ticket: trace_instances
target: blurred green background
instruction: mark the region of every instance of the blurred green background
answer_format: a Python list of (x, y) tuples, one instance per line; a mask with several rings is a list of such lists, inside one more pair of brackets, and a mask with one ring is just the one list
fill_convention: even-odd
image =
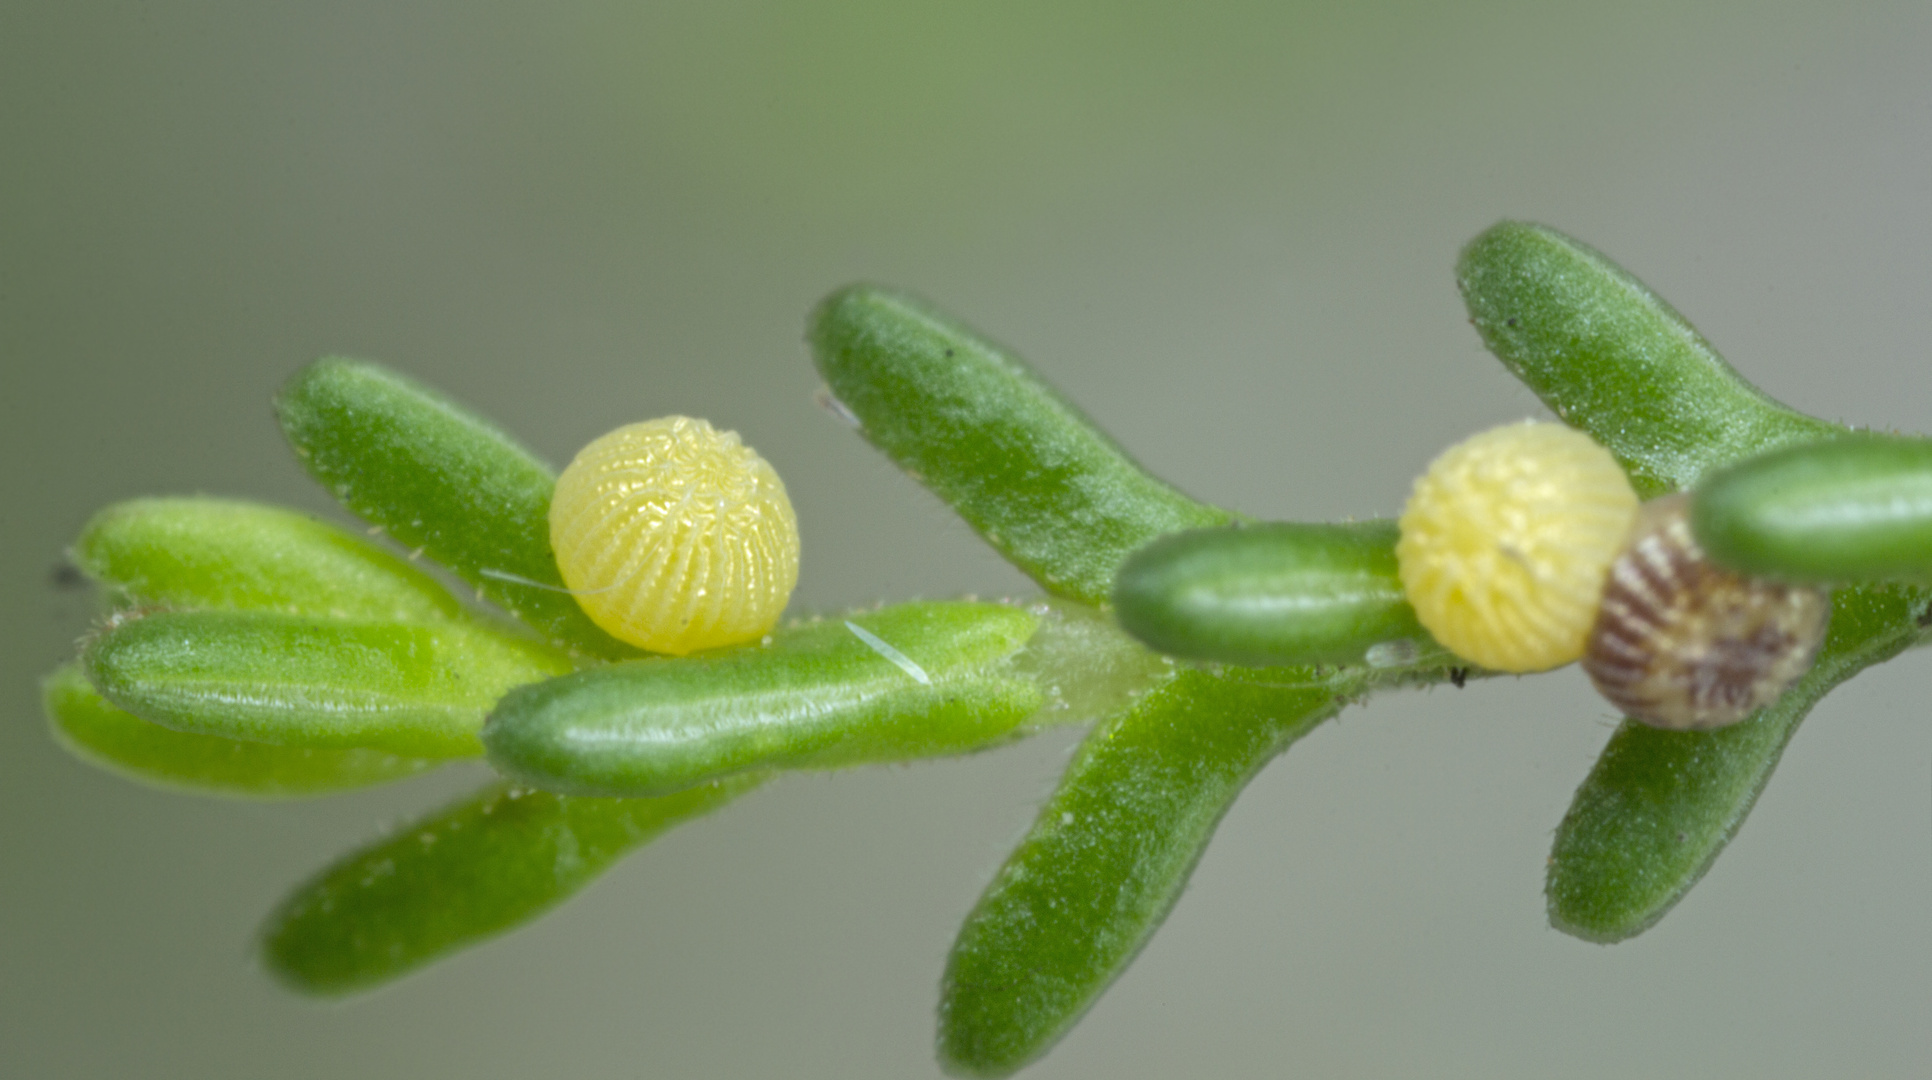
[[(682, 411), (737, 429), (783, 471), (804, 526), (799, 611), (915, 596), (1025, 592), (1026, 585), (936, 502), (818, 408), (800, 329), (816, 298), (854, 278), (919, 290), (1024, 354), (1152, 468), (1199, 496), (1267, 518), (1392, 514), (1431, 453), (1476, 428), (1539, 412), (1468, 328), (1449, 272), (1460, 244), (1502, 216), (1541, 220), (1602, 248), (1676, 304), (1751, 379), (1801, 409), (1882, 428), (1931, 429), (1932, 9), (1917, 3), (1618, 4), (660, 3), (9, 4), (0, 17), (0, 436), (8, 469), (0, 692), (0, 1075), (27, 1077), (929, 1076), (936, 981), (956, 926), (1049, 787), (1073, 740), (1065, 731), (969, 760), (788, 780), (644, 850), (551, 918), (364, 1000), (321, 1006), (283, 992), (252, 961), (254, 926), (286, 889), (344, 849), (476, 782), (475, 767), (314, 804), (234, 804), (149, 792), (73, 762), (46, 739), (36, 688), (97, 615), (91, 594), (57, 584), (62, 549), (95, 507), (136, 494), (209, 492), (334, 512), (285, 450), (266, 403), (297, 365), (329, 351), (378, 359), (451, 391), (555, 461), (617, 423)], [(1932, 1056), (1932, 757), (1927, 656), (1912, 654), (1856, 681), (1820, 706), (1736, 843), (1679, 909), (1643, 938), (1602, 949), (1548, 929), (1540, 889), (1550, 835), (1613, 720), (1576, 672), (1379, 699), (1312, 736), (1261, 776), (1225, 822), (1174, 916), (1122, 980), (1031, 1077), (1919, 1077)]]

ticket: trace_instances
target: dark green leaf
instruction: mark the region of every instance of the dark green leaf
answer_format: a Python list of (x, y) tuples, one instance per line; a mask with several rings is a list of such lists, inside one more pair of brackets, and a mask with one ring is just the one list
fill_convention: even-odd
[(710, 812), (761, 783), (764, 777), (746, 776), (657, 799), (581, 799), (495, 784), (339, 861), (293, 892), (264, 925), (263, 950), (269, 969), (298, 990), (319, 995), (341, 995), (371, 989), (447, 955), (518, 926), (574, 894), (622, 856), (675, 825)]
[(943, 977), (938, 1049), (944, 1066), (956, 1073), (1007, 1076), (1045, 1052), (1121, 973), (1171, 909), (1226, 809), (1261, 766), (1341, 707), (1338, 691), (1305, 668), (1230, 670), (1224, 678), (1204, 671), (1186, 672), (1089, 736), (1021, 846), (1008, 860), (966, 921)]
[(1377, 646), (1393, 658), (1409, 660), (1427, 649), (1449, 659), (1418, 624), (1398, 575), (1394, 547), (1397, 531), (1393, 521), (1348, 524), (1270, 524), (1184, 532), (1162, 537), (1135, 553), (1121, 569), (1114, 593), (1114, 611), (1123, 628), (1162, 652), (1186, 658), (1250, 665), (1375, 662)]
[(1712, 558), (1739, 571), (1790, 581), (1826, 583), (1882, 579), (1932, 580), (1932, 440), (1860, 434), (1829, 442), (1783, 448), (1716, 473), (1698, 487), (1691, 522), (1698, 540)]
[(1008, 738), (1046, 699), (1040, 687), (1002, 663), (1024, 644), (1039, 620), (1025, 610), (996, 604), (914, 603), (778, 631), (765, 643), (678, 659), (652, 659), (602, 666), (514, 691), (492, 713), (483, 735), (492, 763), (505, 773), (549, 790), (589, 795), (661, 794), (743, 771), (771, 768), (827, 768), (965, 752)]
[(1489, 348), (1560, 417), (1609, 448), (1626, 469), (1639, 493), (1646, 498), (1690, 487), (1708, 470), (1776, 446), (1834, 435), (1843, 429), (1786, 408), (1743, 380), (1679, 314), (1628, 273), (1588, 246), (1543, 226), (1506, 221), (1477, 236), (1463, 251), (1456, 273), (1472, 320)]
[(813, 315), (808, 334), (820, 371), (839, 401), (857, 418), (866, 439), (946, 501), (994, 547), (1051, 592), (1094, 604), (1107, 603), (1117, 567), (1131, 551), (1164, 532), (1228, 524), (1232, 515), (1194, 501), (1146, 472), (1015, 357), (911, 297), (857, 285), (834, 294)]
[(564, 589), (549, 542), (548, 507), (555, 479), (547, 467), (495, 426), (428, 389), (376, 365), (328, 357), (299, 372), (275, 402), (284, 432), (306, 468), (346, 506), (407, 547), (419, 548), (474, 586), (479, 594), (509, 610), (560, 645), (586, 655), (609, 658), (639, 655), (595, 626)]
[(1930, 593), (1901, 586), (1868, 586), (1837, 592), (1829, 635), (1813, 670), (1777, 702), (1742, 723), (1709, 732), (1665, 731), (1627, 720), (1615, 733), (1558, 829), (1546, 886), (1552, 925), (1582, 939), (1609, 943), (1633, 936), (1653, 925), (1701, 878), (1742, 823), (1806, 713), (1827, 691), (1869, 666), (1891, 658), (1917, 640)]

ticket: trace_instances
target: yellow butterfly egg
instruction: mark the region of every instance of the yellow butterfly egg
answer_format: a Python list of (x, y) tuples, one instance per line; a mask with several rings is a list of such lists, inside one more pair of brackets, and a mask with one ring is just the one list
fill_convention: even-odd
[(731, 431), (719, 432), (703, 419), (675, 416), (620, 427), (587, 445), (558, 478), (549, 513), (551, 541), (561, 575), (588, 616), (612, 636), (650, 651), (678, 654), (756, 640), (777, 622), (796, 583), (799, 560), (798, 524), (781, 480), (770, 465)]
[(1624, 546), (1638, 514), (1639, 499), (1612, 455), (1585, 435), (1558, 423), (1524, 422), (1484, 431), (1441, 453), (1418, 480), (1399, 522), (1398, 565), (1405, 592), (1421, 623), (1445, 648), (1481, 666), (1508, 672), (1541, 671), (1582, 658), (1602, 597), (1607, 571)]

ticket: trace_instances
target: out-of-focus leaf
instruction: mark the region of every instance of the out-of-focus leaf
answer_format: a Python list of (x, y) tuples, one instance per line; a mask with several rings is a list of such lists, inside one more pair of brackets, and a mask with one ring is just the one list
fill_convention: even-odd
[(92, 577), (121, 590), (142, 605), (178, 609), (252, 610), (356, 619), (423, 621), (460, 618), (462, 605), (428, 574), (360, 537), (287, 509), (233, 500), (191, 497), (137, 499), (104, 508), (87, 524), (74, 548), (77, 564)]
[(294, 891), (264, 925), (262, 948), (268, 968), (291, 986), (306, 993), (335, 996), (372, 989), (445, 956), (516, 927), (571, 896), (625, 854), (679, 823), (704, 815), (762, 783), (762, 776), (744, 776), (655, 799), (583, 799), (495, 784), (343, 858)]
[(43, 700), (54, 739), (78, 758), (125, 777), (155, 787), (198, 794), (258, 799), (281, 799), (320, 796), (409, 777), (441, 763), (366, 749), (325, 749), (283, 746), (178, 732), (141, 719), (107, 702), (88, 683), (78, 664), (67, 664), (56, 670), (43, 684)]

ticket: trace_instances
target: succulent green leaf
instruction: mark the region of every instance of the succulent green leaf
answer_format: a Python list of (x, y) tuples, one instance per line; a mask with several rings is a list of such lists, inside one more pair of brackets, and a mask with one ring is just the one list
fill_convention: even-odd
[(358, 622), (255, 612), (210, 612), (161, 613), (118, 621), (87, 644), (82, 655), (90, 679), (108, 700), (141, 718), (183, 732), (291, 746), (338, 749), (360, 747), (427, 759), (480, 754), (477, 733), (489, 709), (510, 687), (571, 671), (569, 659), (549, 647), (461, 623)]
[(1424, 651), (1442, 652), (1418, 622), (1405, 596), (1394, 551), (1398, 531), (1392, 520), (1344, 524), (1270, 524), (1178, 533), (1159, 538), (1131, 556), (1121, 570), (1114, 591), (1114, 612), (1122, 627), (1157, 650), (1184, 658), (1250, 665), (1375, 663), (1378, 659), (1410, 659)]
[(819, 769), (965, 752), (1007, 739), (1046, 699), (1038, 683), (1015, 675), (1005, 661), (1025, 643), (1039, 619), (1023, 609), (994, 604), (929, 602), (908, 604), (778, 631), (765, 643), (677, 659), (649, 659), (602, 666), (511, 692), (492, 714), (482, 735), (493, 765), (508, 775), (549, 790), (585, 795), (660, 795), (736, 773), (770, 768)]
[(285, 799), (325, 795), (409, 777), (441, 763), (366, 749), (323, 749), (281, 746), (179, 732), (145, 721), (107, 702), (94, 689), (76, 663), (58, 668), (43, 684), (43, 701), (54, 740), (81, 760), (127, 778), (159, 788), (197, 794), (256, 799)]
[[(1602, 254), (1551, 229), (1505, 221), (1477, 237), (1462, 253), (1457, 276), (1473, 321), (1490, 349), (1559, 416), (1611, 449), (1645, 497), (1694, 487), (1708, 475), (1764, 452), (1843, 436), (1846, 429), (1790, 410), (1747, 383), (1670, 307)], [(1650, 927), (1696, 883), (1741, 824), (1805, 713), (1832, 686), (1915, 641), (1924, 601), (1913, 593), (1873, 587), (1839, 592), (1826, 646), (1814, 670), (1776, 703), (1743, 723), (1713, 733), (1671, 733), (1626, 722), (1610, 742), (1560, 828), (1547, 879), (1552, 923), (1591, 941), (1618, 941)]]
[(81, 569), (145, 606), (180, 609), (254, 610), (346, 618), (427, 621), (462, 617), (462, 605), (428, 574), (358, 536), (291, 510), (236, 500), (188, 497), (138, 499), (103, 508), (85, 527), (72, 553)]
[(763, 782), (762, 776), (745, 776), (656, 799), (581, 799), (497, 783), (342, 859), (294, 891), (263, 926), (262, 949), (268, 968), (292, 987), (314, 995), (338, 996), (376, 988), (449, 954), (514, 928), (573, 895), (624, 855), (672, 827), (712, 811)]
[(952, 1072), (981, 1076), (1008, 1076), (1052, 1047), (1128, 964), (1169, 912), (1228, 806), (1262, 765), (1340, 708), (1341, 698), (1308, 667), (1270, 670), (1187, 671), (1089, 735), (1030, 831), (971, 912), (955, 945), (942, 984), (938, 1045), (941, 1063)]
[(277, 398), (276, 407), (284, 432), (308, 471), (344, 505), (407, 547), (418, 548), (474, 586), (479, 595), (507, 609), (558, 644), (584, 655), (609, 659), (639, 655), (595, 626), (564, 588), (549, 541), (548, 508), (555, 479), (548, 467), (492, 424), (429, 389), (375, 364), (325, 357), (299, 372)]
[(1019, 359), (913, 298), (874, 287), (854, 286), (833, 294), (814, 312), (808, 334), (820, 373), (869, 441), (949, 504), (993, 546), (1050, 592), (1093, 604), (1107, 603), (1116, 569), (1131, 551), (1164, 532), (1228, 524), (1232, 515), (1191, 499), (1143, 470), (1073, 406), (1037, 378)]
[(1873, 585), (1838, 591), (1826, 643), (1813, 669), (1777, 702), (1737, 725), (1706, 732), (1668, 732), (1628, 720), (1616, 731), (1558, 829), (1545, 887), (1554, 927), (1586, 940), (1609, 943), (1635, 936), (1662, 918), (1704, 874), (1743, 821), (1805, 715), (1826, 692), (1867, 667), (1890, 658), (1919, 640), (1932, 592), (1896, 585)]
[(1506, 221), (1482, 233), (1464, 249), (1457, 268), (1458, 282), (1475, 326), (1492, 352), (1561, 418), (1612, 450), (1644, 498), (1692, 487), (1708, 470), (1776, 446), (1828, 437), (1843, 429), (1788, 409), (1742, 379), (1676, 311), (1601, 253), (1550, 228)]
[(1742, 572), (1791, 581), (1822, 583), (1891, 579), (1924, 582), (1932, 579), (1932, 440), (1858, 433), (1835, 441), (1782, 448), (1711, 475), (1697, 490), (1690, 520), (1699, 543), (1713, 559)]

